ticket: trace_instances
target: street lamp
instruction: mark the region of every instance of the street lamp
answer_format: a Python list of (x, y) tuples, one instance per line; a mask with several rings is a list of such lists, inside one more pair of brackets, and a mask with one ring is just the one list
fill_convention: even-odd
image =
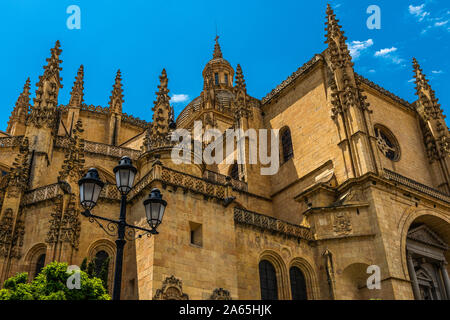
[(143, 202), (145, 209), (148, 224), (151, 228), (150, 230), (136, 226), (130, 225), (126, 222), (126, 205), (128, 193), (132, 190), (137, 170), (133, 165), (130, 157), (122, 157), (118, 165), (113, 170), (116, 177), (116, 184), (118, 189), (121, 194), (121, 200), (119, 221), (95, 215), (90, 212), (96, 206), (99, 196), (104, 184), (100, 179), (97, 169), (93, 168), (89, 169), (85, 176), (79, 180), (80, 194), (80, 200), (82, 207), (86, 210), (81, 214), (96, 221), (109, 235), (108, 231), (95, 219), (103, 220), (117, 226), (116, 255), (113, 296), (113, 300), (120, 300), (123, 257), (123, 250), (126, 242), (125, 237), (125, 229), (128, 228), (140, 230), (150, 234), (158, 234), (157, 227), (161, 224), (167, 202), (163, 200), (160, 190), (155, 188), (151, 192), (148, 198)]
[(166, 201), (162, 199), (162, 194), (161, 196), (160, 190), (155, 188), (151, 192), (149, 196), (143, 203), (144, 204), (148, 223), (152, 229), (153, 235), (159, 233), (156, 231), (157, 227), (161, 224), (167, 203)]

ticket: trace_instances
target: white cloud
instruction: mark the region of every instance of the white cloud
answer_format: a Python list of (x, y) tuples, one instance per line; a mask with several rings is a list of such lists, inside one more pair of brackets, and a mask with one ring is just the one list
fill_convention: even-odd
[(445, 20), (447, 21), (437, 22), (433, 25), (437, 27), (445, 26), (449, 21), (450, 20)]
[(369, 48), (369, 47), (373, 46), (374, 43), (372, 39), (369, 39), (365, 41), (353, 41), (347, 45), (350, 52), (350, 55), (355, 59), (359, 58), (361, 54), (361, 52)]
[(187, 101), (189, 98), (189, 96), (185, 94), (174, 94), (171, 98), (171, 102), (175, 103), (179, 103)]
[(435, 74), (440, 74), (445, 73), (441, 70), (437, 70), (439, 71), (433, 70), (432, 73)]
[(379, 57), (377, 56), (385, 56), (389, 54), (398, 50), (396, 47), (391, 47), (393, 48), (388, 48), (382, 49), (376, 52), (375, 55), (375, 56)]
[(368, 71), (370, 72), (368, 73), (376, 73), (376, 70), (372, 69)]
[(399, 65), (403, 63), (404, 63), (405, 60), (397, 56), (399, 55), (395, 54), (392, 53), (395, 53), (398, 49), (395, 47), (391, 47), (393, 48), (386, 48), (375, 52), (374, 56), (377, 57), (381, 57), (387, 59), (391, 62)]
[(417, 18), (418, 18), (419, 21), (423, 21), (426, 17), (430, 15), (430, 12), (428, 12), (424, 10), (425, 4), (421, 4), (423, 5), (417, 6), (409, 5), (409, 13)]
[(408, 82), (408, 83), (412, 83), (416, 81), (415, 80), (414, 77), (412, 80), (411, 78)]

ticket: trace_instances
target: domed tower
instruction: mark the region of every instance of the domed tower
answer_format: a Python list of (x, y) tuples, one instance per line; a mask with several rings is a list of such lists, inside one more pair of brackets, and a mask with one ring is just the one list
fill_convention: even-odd
[(235, 96), (233, 88), (234, 75), (235, 71), (229, 62), (223, 58), (221, 48), (217, 36), (215, 40), (214, 50), (212, 59), (207, 63), (202, 73), (204, 81), (203, 84), (203, 90), (199, 97), (195, 98), (181, 113), (177, 119), (177, 128), (181, 128), (192, 129), (195, 121), (201, 121), (204, 130), (215, 128), (223, 132), (234, 124), (233, 107), (233, 103)]
[(213, 57), (206, 65), (204, 69), (202, 74), (204, 79), (204, 89), (214, 89), (231, 90), (233, 86), (233, 82), (234, 70), (228, 61), (224, 59), (222, 53), (220, 45), (218, 41), (219, 37), (217, 36), (215, 39), (215, 44), (214, 48)]

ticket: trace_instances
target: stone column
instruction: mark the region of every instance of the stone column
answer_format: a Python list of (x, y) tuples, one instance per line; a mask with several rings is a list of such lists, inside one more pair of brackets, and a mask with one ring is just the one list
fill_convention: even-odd
[(445, 289), (447, 297), (447, 300), (450, 300), (450, 281), (448, 273), (446, 267), (447, 262), (446, 261), (442, 261), (440, 264), (440, 271), (441, 271), (444, 282)]
[(411, 253), (409, 252), (407, 252), (407, 259), (408, 269), (410, 277), (412, 283), (413, 293), (416, 300), (422, 300), (418, 283), (417, 277), (415, 271)]

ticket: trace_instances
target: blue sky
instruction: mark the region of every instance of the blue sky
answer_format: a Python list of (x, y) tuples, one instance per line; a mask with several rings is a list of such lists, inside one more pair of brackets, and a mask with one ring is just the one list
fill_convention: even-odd
[[(64, 88), (60, 91), (59, 104), (67, 104), (78, 65), (85, 64), (85, 102), (89, 104), (107, 106), (117, 68), (122, 70), (125, 100), (123, 111), (148, 121), (152, 118), (152, 108), (161, 68), (168, 69), (170, 95), (177, 95), (174, 104), (177, 116), (189, 101), (199, 95), (202, 89), (202, 69), (211, 57), (217, 27), (224, 56), (234, 67), (240, 62), (245, 75), (249, 94), (258, 98), (263, 97), (316, 53), (322, 52), (326, 47), (324, 43), (324, 28), (326, 1), (289, 0), (285, 1), (234, 1), (207, 1), (89, 0), (1, 0), (0, 5), (0, 34), (2, 45), (0, 60), (3, 77), (0, 81), (0, 130), (5, 130), (10, 113), (27, 77), (31, 77), (33, 97), (36, 83), (54, 42), (59, 38), (62, 46), (62, 73)], [(447, 115), (450, 115), (450, 70), (449, 66), (450, 20), (450, 4), (443, 0), (400, 0), (396, 1), (374, 0), (331, 0), (345, 31), (354, 57), (356, 71), (369, 79), (411, 102), (415, 100), (411, 61), (413, 55), (419, 60)], [(81, 30), (69, 30), (65, 24), (69, 16), (65, 11), (69, 5), (78, 5), (81, 10)], [(369, 30), (366, 25), (368, 5), (378, 5), (381, 10), (381, 30)]]

